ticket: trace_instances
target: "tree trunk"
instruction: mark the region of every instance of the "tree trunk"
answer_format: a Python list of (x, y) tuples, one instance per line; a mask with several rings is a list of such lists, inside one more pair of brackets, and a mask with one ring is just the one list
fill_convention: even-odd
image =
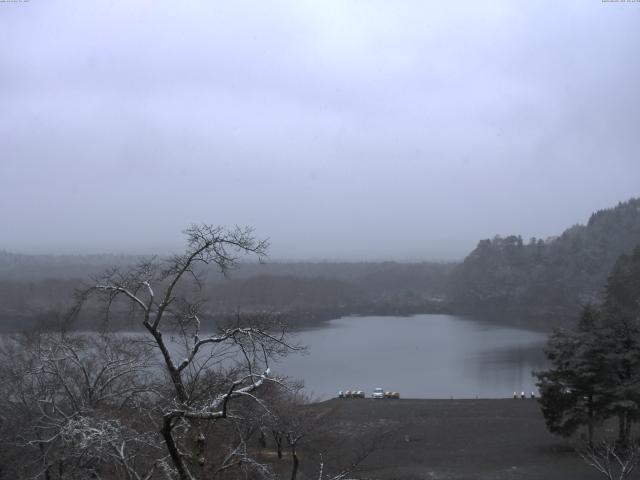
[(200, 473), (201, 477), (204, 474), (204, 470), (206, 461), (205, 456), (205, 442), (206, 438), (204, 432), (200, 431), (196, 437), (197, 453), (197, 458), (198, 464), (200, 468)]
[(174, 386), (178, 399), (182, 402), (187, 402), (188, 396), (182, 380), (180, 372), (173, 363), (170, 352), (166, 346), (163, 338), (162, 333), (149, 324), (145, 323), (144, 325), (154, 338), (164, 358), (166, 369)]
[(172, 434), (172, 419), (168, 416), (163, 417), (163, 425), (160, 431), (163, 437), (172, 460), (172, 462), (178, 473), (180, 480), (194, 480), (186, 465), (182, 456), (179, 451)]
[(293, 463), (292, 467), (291, 480), (296, 480), (298, 468), (299, 466), (299, 462), (296, 451), (295, 445), (292, 445), (291, 448), (292, 459)]
[(51, 480), (51, 465), (47, 462), (46, 457), (44, 446), (42, 442), (39, 442), (38, 445), (42, 456), (44, 460), (47, 464), (45, 468), (44, 473), (45, 480)]
[(618, 441), (619, 445), (623, 448), (627, 448), (628, 441), (627, 412), (623, 412), (618, 415), (619, 424), (618, 428), (619, 430)]
[(591, 450), (593, 447), (593, 442), (595, 422), (595, 415), (593, 403), (593, 395), (589, 395), (588, 402), (588, 416), (589, 418), (588, 423), (588, 445)]
[(627, 414), (626, 417), (625, 434), (625, 438), (626, 442), (625, 447), (629, 446), (631, 435), (632, 420), (631, 415)]
[(276, 442), (277, 453), (278, 459), (282, 459), (282, 437), (280, 433), (276, 431), (272, 431), (272, 434), (274, 438), (275, 444)]

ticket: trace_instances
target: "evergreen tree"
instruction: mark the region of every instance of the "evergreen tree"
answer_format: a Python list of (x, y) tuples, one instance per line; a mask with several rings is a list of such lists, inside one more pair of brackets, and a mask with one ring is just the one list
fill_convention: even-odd
[(607, 280), (605, 299), (604, 305), (608, 315), (612, 318), (628, 322), (637, 322), (640, 316), (640, 245), (637, 245), (630, 255), (621, 255), (615, 263), (612, 271)]
[(640, 246), (637, 246), (631, 255), (623, 255), (617, 260), (607, 283), (604, 306), (606, 326), (601, 338), (602, 342), (607, 348), (606, 362), (609, 375), (609, 389), (612, 400), (609, 406), (611, 413), (619, 417), (619, 441), (623, 446), (628, 443), (632, 424), (640, 419)]
[(540, 395), (539, 400), (548, 429), (552, 432), (564, 436), (570, 436), (580, 427), (584, 425), (588, 427), (589, 442), (592, 442), (596, 424), (608, 415), (607, 407), (609, 399), (606, 389), (607, 377), (605, 358), (606, 352), (599, 340), (600, 314), (595, 307), (587, 306), (583, 311), (576, 330), (556, 330), (550, 338), (545, 352), (553, 367), (548, 370), (536, 373)]
[(640, 420), (640, 245), (630, 255), (623, 255), (617, 260), (607, 283), (605, 301), (601, 308), (586, 307), (583, 311), (577, 326), (572, 330), (557, 330), (550, 338), (545, 352), (551, 364), (551, 369), (536, 374), (541, 395), (540, 402), (549, 431), (565, 436), (571, 435), (582, 425), (588, 426), (590, 443), (593, 439), (594, 427), (599, 421), (617, 415), (619, 422), (619, 444), (626, 448), (629, 443), (632, 424)]

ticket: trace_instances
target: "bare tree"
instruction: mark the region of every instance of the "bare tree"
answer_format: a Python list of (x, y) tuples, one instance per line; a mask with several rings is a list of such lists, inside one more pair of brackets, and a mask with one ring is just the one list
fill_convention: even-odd
[[(96, 297), (103, 301), (107, 320), (110, 311), (125, 306), (132, 320), (141, 325), (160, 356), (162, 369), (167, 379), (167, 388), (157, 390), (161, 400), (156, 404), (148, 404), (148, 412), (158, 414), (159, 428), (170, 460), (172, 472), (182, 480), (194, 480), (220, 470), (220, 465), (206, 465), (212, 458), (204, 453), (208, 450), (219, 450), (218, 445), (207, 449), (211, 436), (210, 423), (242, 415), (232, 407), (242, 405), (241, 399), (249, 399), (268, 409), (256, 393), (266, 382), (278, 381), (271, 374), (269, 359), (295, 349), (289, 342), (284, 328), (279, 321), (268, 315), (245, 317), (239, 315), (223, 326), (202, 325), (206, 316), (203, 284), (206, 265), (214, 266), (225, 275), (236, 266), (241, 255), (252, 254), (263, 260), (268, 244), (255, 238), (251, 229), (236, 228), (231, 230), (205, 225), (195, 225), (186, 230), (187, 248), (183, 254), (164, 259), (144, 260), (128, 270), (115, 269), (107, 272), (79, 295), (80, 303)], [(222, 465), (254, 465), (257, 471), (264, 473), (246, 454), (246, 449), (234, 449), (238, 462), (223, 458)]]
[(142, 404), (153, 400), (154, 378), (149, 368), (153, 357), (149, 349), (132, 338), (113, 335), (54, 333), (38, 333), (4, 338), (0, 350), (0, 409), (3, 413), (1, 429), (5, 452), (19, 450), (21, 454), (12, 461), (5, 461), (5, 468), (11, 464), (10, 473), (17, 477), (72, 478), (77, 474), (82, 476), (108, 470), (121, 478), (139, 479), (149, 478), (155, 467), (147, 460), (147, 456), (157, 457), (158, 442), (143, 422), (133, 421)]
[(594, 444), (583, 446), (577, 449), (578, 453), (585, 462), (609, 480), (624, 480), (629, 478), (636, 469), (640, 463), (640, 449), (637, 444), (632, 442), (623, 447), (618, 443), (614, 441), (606, 439)]
[(325, 462), (325, 452), (318, 447), (326, 448), (328, 442), (336, 445), (343, 444), (334, 437), (332, 427), (327, 427), (329, 418), (335, 414), (335, 408), (318, 408), (317, 400), (305, 393), (301, 383), (292, 382), (287, 390), (279, 390), (272, 392), (269, 412), (256, 420), (262, 429), (270, 432), (279, 461), (290, 461), (290, 467), (287, 475), (283, 465), (278, 470), (282, 477), (295, 480), (304, 473), (306, 479), (316, 477), (320, 480), (328, 480), (353, 479), (352, 474), (359, 466), (378, 446), (378, 435), (373, 442), (361, 442), (350, 451), (349, 461), (341, 465), (336, 456)]
[(298, 455), (298, 447), (301, 440), (315, 431), (318, 427), (318, 423), (322, 415), (315, 412), (306, 407), (310, 400), (302, 391), (300, 386), (294, 390), (281, 393), (272, 410), (268, 423), (277, 447), (278, 458), (282, 459), (282, 443), (286, 441), (291, 459), (291, 469), (290, 480), (296, 480), (300, 465), (300, 459)]

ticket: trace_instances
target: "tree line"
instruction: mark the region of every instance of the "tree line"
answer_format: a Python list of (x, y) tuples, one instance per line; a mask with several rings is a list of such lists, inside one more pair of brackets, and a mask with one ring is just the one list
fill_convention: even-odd
[[(292, 327), (300, 327), (351, 314), (409, 314), (442, 311), (444, 290), (452, 264), (422, 263), (405, 264), (392, 262), (348, 263), (268, 263), (263, 265), (244, 261), (234, 265), (233, 275), (226, 279), (214, 268), (203, 266), (203, 277), (206, 281), (208, 302), (201, 315), (210, 319), (231, 314), (241, 309), (247, 312), (269, 310), (285, 316)], [(39, 263), (27, 256), (13, 256), (5, 254), (5, 265), (0, 261), (0, 328), (6, 331), (45, 325), (48, 320), (61, 314), (74, 304), (73, 291), (84, 286), (88, 277), (99, 275), (108, 266), (99, 264), (96, 258), (79, 268), (80, 257), (65, 274), (64, 265), (71, 259), (64, 257), (53, 263), (54, 269), (45, 258)], [(94, 316), (83, 316), (78, 328), (95, 329), (100, 312), (96, 307)], [(113, 311), (111, 321), (124, 328), (128, 327), (126, 312)], [(119, 268), (125, 268), (124, 258), (133, 263), (145, 260), (141, 257), (114, 257)], [(22, 265), (27, 265), (31, 272), (26, 276), (12, 275)], [(185, 288), (192, 288), (191, 279), (184, 279)], [(41, 274), (37, 275), (38, 265), (42, 268)], [(108, 261), (112, 257), (105, 257), (100, 261)]]
[(640, 199), (632, 199), (613, 208), (593, 213), (586, 225), (576, 225), (568, 229), (558, 237), (543, 239), (527, 239), (514, 235), (482, 240), (463, 262), (454, 269), (450, 278), (448, 295), (453, 308), (458, 311), (485, 312), (495, 317), (525, 318), (524, 324), (539, 323), (546, 326), (562, 324), (569, 325), (581, 306), (590, 303), (600, 303), (603, 299), (603, 289), (609, 273), (620, 255), (630, 252), (640, 241)]
[[(575, 225), (556, 238), (526, 240), (517, 235), (481, 240), (473, 251), (460, 263), (419, 262), (415, 263), (381, 262), (270, 262), (264, 266), (254, 262), (238, 262), (232, 278), (227, 281), (215, 268), (205, 269), (211, 309), (202, 312), (202, 316), (226, 315), (240, 308), (256, 311), (267, 309), (286, 315), (301, 327), (349, 314), (375, 314), (398, 315), (421, 313), (469, 313), (475, 316), (490, 315), (492, 320), (546, 328), (560, 324), (568, 325), (581, 305), (600, 302), (607, 275), (619, 255), (630, 251), (640, 240), (640, 199), (632, 199), (613, 208), (595, 212), (585, 225)], [(121, 267), (139, 261), (141, 257), (112, 255), (100, 256), (40, 256), (18, 255), (0, 251), (0, 327), (9, 330), (41, 324), (72, 304), (73, 300), (68, 293), (81, 285), (87, 276), (96, 275), (108, 265)], [(112, 322), (126, 320), (126, 316), (113, 311)], [(81, 328), (96, 328), (90, 322)]]
[[(619, 478), (625, 478), (640, 461), (638, 449), (632, 434), (632, 426), (640, 421), (640, 244), (630, 254), (619, 256), (608, 278), (602, 304), (584, 306), (576, 326), (570, 329), (557, 329), (549, 338), (546, 351), (551, 367), (545, 371), (537, 372), (541, 408), (548, 428), (551, 432), (564, 436), (571, 436), (584, 426), (587, 430), (587, 447), (584, 454), (591, 465), (600, 467), (611, 473), (611, 469), (602, 466), (614, 459), (623, 470)], [(614, 444), (609, 443), (605, 434), (598, 435), (598, 430), (613, 419), (617, 422), (617, 438)], [(596, 436), (600, 437), (600, 443), (593, 443)]]

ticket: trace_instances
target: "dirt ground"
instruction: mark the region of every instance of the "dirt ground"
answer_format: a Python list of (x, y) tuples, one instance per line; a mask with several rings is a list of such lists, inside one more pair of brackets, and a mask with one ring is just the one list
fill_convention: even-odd
[(301, 442), (301, 468), (305, 478), (317, 478), (319, 453), (323, 452), (323, 459), (327, 470), (336, 471), (366, 455), (352, 476), (363, 479), (465, 479), (531, 479), (560, 480), (575, 479), (588, 480), (600, 478), (599, 474), (586, 465), (574, 452), (570, 442), (547, 432), (537, 401), (529, 399), (469, 400), (412, 400), (334, 399), (313, 405), (312, 409), (321, 418), (322, 430), (328, 433)]

